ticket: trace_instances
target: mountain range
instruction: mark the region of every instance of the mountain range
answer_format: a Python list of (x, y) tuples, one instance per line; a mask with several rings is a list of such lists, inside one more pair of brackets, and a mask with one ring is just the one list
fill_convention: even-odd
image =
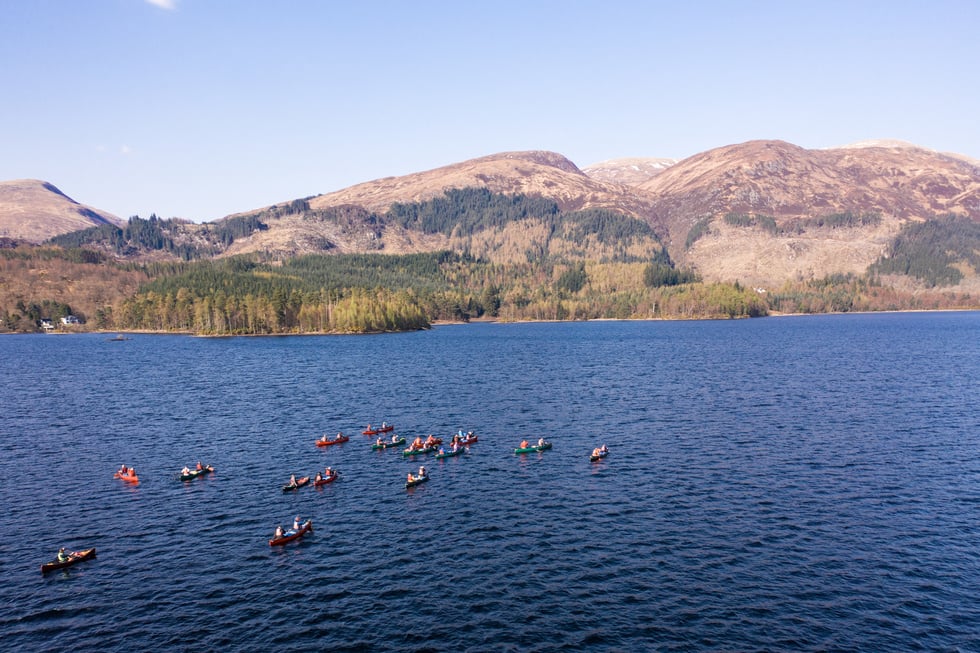
[[(903, 228), (953, 214), (980, 224), (980, 163), (965, 156), (938, 152), (898, 141), (871, 141), (831, 149), (809, 150), (780, 140), (761, 140), (711, 149), (679, 161), (654, 158), (617, 159), (581, 168), (558, 153), (537, 151), (500, 153), (408, 175), (374, 180), (329, 193), (291, 200), (202, 224), (183, 222), (177, 238), (190, 243), (211, 242), (210, 256), (223, 257), (251, 253), (283, 258), (310, 253), (413, 253), (453, 249), (498, 262), (515, 262), (535, 251), (596, 260), (627, 250), (635, 257), (654, 256), (662, 246), (677, 265), (693, 269), (707, 281), (738, 281), (762, 288), (835, 274), (863, 273), (884, 255)], [(410, 222), (385, 219), (393, 207), (437, 201), (452, 189), (485, 189), (493, 194), (545, 198), (564, 212), (598, 211), (628, 216), (647, 224), (652, 235), (617, 244), (591, 239), (556, 238), (545, 221), (529, 216), (475, 229), (423, 229)], [(0, 183), (0, 237), (36, 242), (85, 227), (122, 223), (116, 216), (76, 203), (47, 182), (22, 180)], [(216, 227), (245, 220), (261, 225), (244, 236), (220, 242), (213, 238)], [(962, 290), (980, 290), (976, 270), (962, 264)]]

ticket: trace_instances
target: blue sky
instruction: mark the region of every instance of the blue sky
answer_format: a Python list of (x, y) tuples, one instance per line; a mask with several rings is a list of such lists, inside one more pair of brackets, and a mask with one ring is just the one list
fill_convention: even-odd
[(4, 3), (0, 25), (0, 179), (37, 178), (52, 182), (76, 200), (122, 216), (155, 214), (204, 221), (282, 201), (336, 190), (364, 181), (421, 171), (511, 149), (561, 152), (581, 167), (608, 159), (636, 156), (683, 158), (711, 148), (756, 139), (782, 139), (807, 148), (830, 147), (873, 138), (895, 138), (980, 159), (980, 36), (980, 1), (721, 2), (587, 1), (438, 1), (365, 2), (210, 0), (14, 0)]

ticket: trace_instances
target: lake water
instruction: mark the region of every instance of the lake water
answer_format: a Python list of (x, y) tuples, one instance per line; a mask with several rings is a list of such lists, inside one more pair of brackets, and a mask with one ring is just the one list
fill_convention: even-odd
[[(0, 649), (23, 651), (266, 650), (625, 651), (757, 650), (980, 651), (980, 312), (792, 317), (742, 321), (477, 324), (382, 336), (207, 339), (141, 335), (116, 343), (101, 335), (0, 337), (0, 448), (3, 467), (0, 568)], [(361, 430), (386, 419), (406, 436), (474, 430), (480, 441), (458, 458), (410, 462), (397, 449), (374, 453)], [(38, 568), (61, 547), (98, 549), (98, 558), (43, 577)], [(314, 519), (314, 533), (284, 547), (268, 546), (274, 527), (298, 515)], [(342, 472), (337, 483), (284, 495), (281, 484), (330, 465)], [(216, 474), (183, 484), (175, 472), (199, 460), (216, 466)], [(555, 444), (552, 451), (517, 457), (514, 446), (544, 435)], [(405, 491), (405, 476), (422, 462), (431, 470), (430, 482)], [(111, 477), (120, 464), (134, 465), (142, 481), (135, 488)], [(314, 438), (342, 431), (353, 436), (347, 444), (317, 449)], [(593, 465), (587, 454), (603, 442), (612, 452)]]

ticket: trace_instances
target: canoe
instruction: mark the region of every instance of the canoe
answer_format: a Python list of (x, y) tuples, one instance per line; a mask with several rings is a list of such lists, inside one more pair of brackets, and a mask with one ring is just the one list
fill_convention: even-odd
[(459, 443), (464, 446), (466, 446), (477, 442), (479, 438), (475, 435), (471, 435), (473, 436), (468, 436), (460, 440)]
[(520, 454), (538, 452), (544, 451), (552, 448), (552, 443), (546, 442), (542, 445), (536, 445), (525, 447), (519, 447), (515, 449), (515, 454)]
[(312, 525), (312, 520), (308, 520), (297, 530), (293, 530), (291, 529), (285, 532), (282, 537), (270, 539), (269, 544), (272, 546), (282, 545), (299, 538), (313, 530)]
[(316, 440), (315, 444), (319, 447), (328, 446), (343, 443), (349, 441), (349, 436), (342, 436), (342, 437), (329, 440), (325, 441), (321, 440)]
[(443, 453), (437, 453), (434, 458), (438, 459), (453, 457), (459, 455), (465, 452), (465, 448), (461, 447), (454, 451), (450, 450)]
[(429, 480), (429, 476), (427, 473), (426, 475), (413, 477), (413, 480), (409, 481), (406, 481), (405, 488), (410, 488)]
[(339, 472), (335, 471), (334, 473), (329, 476), (324, 476), (319, 480), (314, 480), (313, 485), (317, 487), (333, 482), (339, 476)]
[(406, 439), (402, 437), (394, 441), (383, 442), (380, 445), (376, 443), (371, 446), (373, 450), (382, 450), (394, 446), (400, 446), (406, 444)]
[(390, 432), (394, 430), (394, 425), (386, 425), (381, 427), (375, 428), (368, 428), (361, 432), (364, 435), (377, 435), (382, 433), (386, 433)]
[(596, 462), (603, 458), (604, 458), (608, 455), (608, 451), (601, 451), (598, 455), (594, 454), (590, 454), (590, 462)]
[(91, 548), (80, 551), (70, 553), (67, 560), (61, 561), (55, 560), (41, 565), (41, 572), (44, 573), (50, 571), (67, 567), (75, 564), (78, 562), (96, 557), (96, 548)]
[(378, 433), (385, 433), (390, 432), (394, 430), (394, 426), (392, 425), (384, 425), (386, 426), (379, 427), (377, 430)]
[(437, 450), (437, 445), (432, 445), (434, 446), (425, 447), (421, 449), (407, 449), (403, 451), (403, 456), (411, 456), (428, 453), (432, 452)]
[(300, 478), (296, 480), (296, 484), (287, 484), (282, 487), (283, 492), (287, 492), (295, 490), (306, 485), (310, 482), (310, 476), (306, 476)]
[(192, 470), (187, 474), (179, 474), (179, 480), (183, 481), (187, 481), (192, 480), (200, 476), (205, 475), (209, 473), (214, 471), (213, 466), (208, 465), (199, 470), (196, 469)]
[(139, 483), (139, 477), (135, 474), (122, 474), (118, 471), (113, 474), (114, 478), (123, 480), (127, 482), (135, 483)]

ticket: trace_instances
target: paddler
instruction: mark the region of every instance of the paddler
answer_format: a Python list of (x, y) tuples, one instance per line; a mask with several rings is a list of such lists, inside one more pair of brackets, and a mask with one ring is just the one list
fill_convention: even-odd
[(57, 556), (58, 562), (65, 562), (69, 560), (70, 556), (66, 552), (64, 547), (61, 547), (58, 552)]

